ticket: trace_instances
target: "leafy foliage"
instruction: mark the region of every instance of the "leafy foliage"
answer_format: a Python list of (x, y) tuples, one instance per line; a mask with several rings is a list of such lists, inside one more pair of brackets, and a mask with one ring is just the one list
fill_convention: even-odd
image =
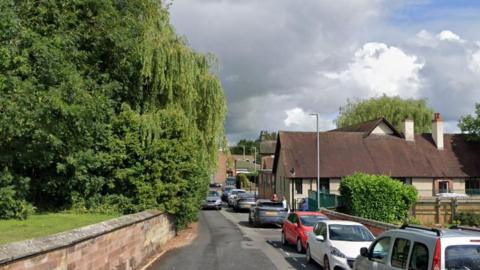
[(480, 226), (480, 214), (476, 213), (468, 212), (460, 212), (455, 219), (455, 222), (460, 224), (458, 225), (472, 226), (476, 227)]
[(168, 11), (159, 1), (149, 0), (123, 1), (119, 0), (27, 1), (0, 0), (0, 107), (2, 111), (0, 119), (0, 165), (18, 179), (28, 179), (30, 184), (25, 198), (41, 209), (60, 209), (71, 208), (95, 211), (117, 211), (128, 213), (149, 208), (159, 208), (176, 215), (181, 226), (194, 219), (216, 161), (218, 148), (223, 141), (223, 126), (226, 109), (225, 98), (219, 79), (210, 71), (217, 65), (213, 56), (199, 54), (191, 50), (175, 33), (169, 22)]
[(405, 185), (398, 181), (394, 180), (387, 176), (368, 175), (366, 174), (359, 173), (343, 178), (340, 184), (340, 192), (344, 199), (347, 213), (365, 218), (391, 223), (403, 222), (408, 216), (408, 211), (415, 202), (417, 198), (417, 191), (412, 185)]
[(468, 139), (472, 141), (480, 141), (480, 104), (476, 104), (475, 109), (475, 114), (477, 115), (469, 115), (461, 118), (459, 122), (458, 126), (461, 130), (462, 133), (464, 133), (468, 134)]
[(348, 101), (346, 105), (340, 108), (339, 115), (335, 121), (338, 128), (354, 125), (381, 117), (385, 117), (394, 127), (403, 132), (403, 126), (402, 124), (405, 119), (409, 118), (414, 120), (415, 128), (415, 133), (425, 133), (431, 131), (431, 121), (433, 114), (433, 110), (427, 106), (425, 99), (415, 100), (417, 99), (402, 99), (399, 97), (389, 97), (385, 95), (378, 98), (374, 98), (354, 102)]

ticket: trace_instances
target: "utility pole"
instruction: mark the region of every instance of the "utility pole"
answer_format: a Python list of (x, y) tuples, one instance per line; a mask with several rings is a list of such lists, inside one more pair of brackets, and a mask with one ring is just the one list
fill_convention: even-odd
[(254, 150), (254, 164), (255, 180), (255, 184), (254, 195), (256, 198), (257, 192), (257, 180), (258, 178), (257, 171), (256, 154), (256, 147), (252, 147)]
[(319, 128), (319, 114), (317, 113), (313, 113), (309, 115), (312, 116), (316, 116), (316, 130), (317, 140), (316, 144), (317, 156), (317, 205), (318, 211), (320, 208), (320, 151)]

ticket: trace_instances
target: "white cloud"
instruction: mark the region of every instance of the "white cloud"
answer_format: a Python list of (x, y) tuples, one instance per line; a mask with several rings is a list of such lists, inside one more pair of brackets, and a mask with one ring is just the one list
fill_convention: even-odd
[[(316, 130), (316, 120), (315, 116), (310, 114), (306, 112), (301, 108), (295, 107), (295, 108), (287, 110), (285, 112), (287, 116), (284, 120), (284, 123), (287, 128), (292, 130), (309, 131)], [(323, 131), (330, 130), (334, 128), (333, 120), (323, 118), (320, 114), (319, 119), (319, 130)]]
[(471, 54), (471, 55), (469, 58), (469, 62), (468, 66), (471, 71), (475, 72), (480, 73), (480, 50), (479, 50), (475, 52)]
[(339, 73), (328, 72), (324, 74), (327, 78), (341, 81), (341, 82), (350, 84), (364, 90), (368, 96), (376, 96), (380, 94), (395, 95), (400, 95), (406, 97), (415, 97), (421, 85), (421, 81), (419, 76), (419, 72), (425, 63), (420, 63), (415, 55), (408, 55), (399, 48), (392, 46), (390, 47), (383, 43), (365, 43), (362, 48), (358, 49), (355, 53), (353, 58), (347, 69)]
[(449, 30), (444, 30), (442, 31), (436, 35), (437, 38), (442, 41), (447, 41), (464, 43), (466, 41), (462, 39), (458, 36), (458, 35)]

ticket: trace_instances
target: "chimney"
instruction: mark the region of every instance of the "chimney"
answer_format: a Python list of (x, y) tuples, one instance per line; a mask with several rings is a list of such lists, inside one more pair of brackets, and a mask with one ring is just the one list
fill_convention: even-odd
[(440, 113), (434, 113), (434, 118), (432, 122), (432, 137), (436, 145), (437, 149), (442, 150), (444, 149), (444, 126), (443, 121), (440, 116)]
[(405, 119), (404, 122), (404, 130), (405, 140), (409, 142), (413, 142), (415, 141), (414, 136), (414, 120), (410, 119)]

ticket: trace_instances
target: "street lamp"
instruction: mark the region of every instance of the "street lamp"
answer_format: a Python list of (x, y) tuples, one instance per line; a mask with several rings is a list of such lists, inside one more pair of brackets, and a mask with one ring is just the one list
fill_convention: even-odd
[(254, 160), (253, 158), (254, 164), (255, 180), (255, 184), (254, 195), (256, 198), (257, 192), (257, 181), (258, 177), (257, 173), (256, 158), (256, 147), (252, 147), (254, 150)]
[(319, 127), (319, 114), (317, 113), (313, 113), (309, 115), (311, 116), (315, 116), (316, 118), (316, 125), (317, 141), (316, 145), (317, 155), (317, 205), (318, 211), (320, 208), (320, 154)]

